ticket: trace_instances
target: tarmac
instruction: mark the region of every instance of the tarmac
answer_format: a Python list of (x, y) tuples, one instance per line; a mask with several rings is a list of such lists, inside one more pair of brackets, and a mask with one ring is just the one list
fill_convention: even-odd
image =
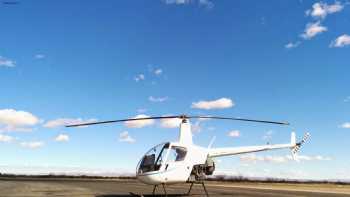
[[(4, 180), (0, 180), (0, 197), (42, 197), (50, 196), (61, 197), (65, 196), (74, 197), (131, 197), (135, 194), (141, 196), (152, 196), (153, 187), (139, 182), (136, 180), (71, 180), (67, 179), (63, 180), (44, 180), (40, 179), (22, 180), (10, 180), (6, 179)], [(248, 186), (241, 184), (214, 182), (210, 182), (205, 184), (210, 196), (218, 196), (257, 197), (303, 197), (307, 196), (324, 197), (331, 197), (350, 196), (350, 192), (346, 190), (328, 189), (319, 190), (313, 186), (313, 189), (298, 189), (287, 187), (286, 188), (262, 187), (258, 185), (255, 188), (254, 184), (248, 184)], [(186, 194), (189, 188), (190, 184), (178, 184), (176, 185), (166, 186), (168, 196), (188, 196)], [(197, 197), (206, 195), (201, 185), (194, 185), (190, 196)], [(156, 196), (164, 196), (164, 192), (162, 187), (159, 187)]]

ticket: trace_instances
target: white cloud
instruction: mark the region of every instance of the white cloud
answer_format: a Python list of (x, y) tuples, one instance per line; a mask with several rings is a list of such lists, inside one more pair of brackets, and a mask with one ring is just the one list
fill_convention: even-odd
[(161, 75), (163, 73), (162, 69), (156, 69), (154, 72), (155, 75)]
[(30, 163), (25, 163), (18, 165), (8, 165), (0, 164), (0, 170), (2, 173), (11, 174), (35, 175), (47, 175), (51, 174), (60, 175), (76, 175), (81, 176), (79, 175), (98, 176), (110, 177), (129, 176), (134, 176), (134, 171), (129, 169), (115, 168), (105, 168), (107, 167), (99, 168), (89, 168), (78, 165), (64, 166), (60, 166), (49, 164), (33, 165)]
[(0, 131), (29, 131), (32, 129), (27, 127), (32, 126), (33, 126), (39, 123), (39, 119), (31, 113), (23, 111), (17, 111), (13, 109), (1, 109), (0, 112), (0, 126), (5, 126), (2, 128), (0, 128)]
[(265, 25), (266, 23), (266, 18), (265, 17), (261, 17), (260, 19), (260, 23), (261, 25)]
[(342, 2), (337, 1), (333, 4), (329, 5), (327, 3), (319, 2), (313, 4), (312, 9), (307, 10), (306, 13), (307, 16), (312, 16), (313, 18), (320, 19), (324, 19), (329, 14), (331, 14), (342, 11), (344, 7), (345, 6), (340, 3)]
[(262, 139), (265, 140), (271, 140), (272, 138), (273, 131), (271, 130), (269, 130), (263, 135)]
[[(311, 161), (328, 161), (333, 160), (329, 157), (325, 157), (320, 155), (314, 156), (298, 155), (297, 154), (297, 158), (298, 160)], [(293, 160), (293, 159), (291, 155), (287, 155), (286, 158), (290, 159), (288, 160)]]
[(150, 96), (148, 99), (149, 101), (154, 102), (163, 102), (167, 100), (168, 99), (167, 95), (166, 97), (156, 97)]
[(121, 142), (134, 143), (136, 140), (129, 135), (128, 131), (123, 131), (125, 132), (120, 133), (119, 137), (119, 141)]
[(33, 57), (36, 59), (44, 59), (45, 57), (45, 55), (41, 54), (37, 54)]
[(84, 120), (80, 118), (75, 119), (65, 118), (58, 118), (60, 119), (51, 120), (46, 122), (43, 126), (43, 127), (50, 128), (55, 128), (63, 126), (77, 124), (81, 124), (93, 122), (98, 121), (95, 119), (90, 119)]
[(7, 142), (5, 143), (13, 142), (15, 139), (11, 136), (0, 134), (0, 142)]
[(16, 66), (16, 62), (7, 58), (0, 56), (0, 67), (14, 67)]
[(279, 156), (265, 156), (264, 158), (263, 156), (263, 160), (264, 162), (277, 163), (284, 163), (288, 161), (289, 161), (287, 157)]
[(40, 141), (34, 141), (30, 142), (21, 142), (20, 144), (22, 147), (27, 148), (34, 149), (39, 148), (44, 146), (44, 142)]
[(285, 48), (289, 49), (298, 47), (301, 43), (302, 42), (298, 41), (294, 43), (293, 42), (289, 42), (289, 43), (285, 45)]
[(212, 131), (213, 131), (217, 128), (211, 126), (207, 128), (207, 130)]
[(55, 137), (55, 141), (60, 142), (65, 142), (69, 141), (70, 137), (69, 139), (69, 135), (65, 134), (59, 134), (59, 135)]
[(182, 121), (181, 119), (177, 118), (170, 118), (166, 119), (161, 119), (160, 124), (161, 127), (166, 128), (178, 128), (180, 125)]
[(202, 131), (201, 122), (204, 121), (200, 119), (198, 120), (193, 124), (191, 124), (191, 129), (192, 133), (198, 133)]
[(214, 7), (214, 3), (212, 1), (208, 0), (199, 0), (199, 5), (204, 6), (208, 8), (209, 8), (209, 9)]
[(330, 47), (336, 47), (338, 48), (343, 47), (349, 45), (350, 45), (350, 36), (346, 34), (342, 35), (337, 38), (333, 41), (332, 42), (330, 45)]
[(144, 74), (140, 74), (136, 76), (135, 75), (134, 80), (137, 82), (144, 80), (145, 80), (145, 78)]
[(250, 163), (255, 163), (259, 161), (263, 161), (264, 160), (263, 157), (260, 156), (260, 157), (255, 154), (246, 154), (248, 155), (243, 155), (239, 157), (240, 159), (240, 161)]
[(350, 129), (350, 122), (346, 122), (342, 124), (341, 127), (341, 128)]
[(164, 0), (165, 4), (170, 4), (183, 5), (188, 4), (192, 1), (190, 0)]
[[(140, 128), (152, 125), (154, 124), (154, 120), (153, 119), (149, 119), (147, 120), (141, 120), (129, 121), (125, 122), (125, 126), (131, 128)], [(151, 117), (143, 114), (139, 114), (141, 115), (138, 115), (132, 118), (135, 118), (133, 119), (140, 118), (146, 118)]]
[(214, 158), (215, 163), (222, 163), (222, 160), (217, 158)]
[[(248, 154), (240, 156), (240, 161), (250, 163), (264, 162), (271, 163), (284, 163), (292, 161), (294, 161), (291, 155), (279, 156), (273, 156), (269, 155), (265, 156), (259, 156), (255, 154)], [(320, 155), (315, 156), (297, 155), (297, 159), (300, 161), (328, 161), (332, 159), (329, 157), (320, 156)]]
[[(337, 1), (333, 4), (328, 5), (328, 4), (321, 1), (320, 2), (314, 3), (311, 9), (310, 9), (305, 12), (307, 16), (311, 16), (314, 20), (314, 22), (308, 23), (305, 28), (303, 33), (299, 36), (305, 40), (308, 40), (324, 32), (328, 31), (328, 28), (322, 25), (321, 21), (327, 17), (327, 15), (333, 14), (341, 11), (344, 9), (345, 5), (338, 1)], [(302, 43), (299, 41), (294, 43), (293, 42), (289, 42), (289, 43), (285, 45), (285, 48), (289, 49), (297, 47)], [(331, 47), (339, 47), (345, 46), (339, 43), (343, 42), (345, 44), (347, 39), (342, 38), (340, 38), (345, 40), (343, 41), (340, 40), (338, 45), (336, 45), (337, 41), (333, 41), (330, 46)]]
[(323, 32), (327, 31), (327, 27), (321, 25), (320, 22), (321, 21), (318, 21), (314, 23), (309, 23), (307, 24), (303, 34), (301, 34), (301, 37), (305, 39), (310, 39), (317, 35), (322, 33)]
[(240, 131), (238, 130), (232, 130), (228, 132), (228, 136), (234, 138), (240, 137)]
[(143, 108), (139, 108), (141, 109), (137, 109), (138, 114), (139, 113), (143, 113), (147, 112), (147, 109)]
[(214, 109), (220, 109), (229, 108), (234, 106), (234, 104), (232, 100), (228, 98), (221, 98), (216, 100), (210, 101), (201, 101), (192, 103), (192, 108), (201, 109), (209, 110)]
[(214, 3), (212, 1), (208, 0), (165, 0), (163, 1), (165, 4), (172, 5), (187, 5), (191, 3), (195, 4), (196, 5), (198, 4), (199, 6), (203, 6), (207, 8), (209, 8), (209, 9), (214, 7)]
[[(161, 119), (160, 122), (160, 127), (165, 128), (179, 128), (180, 125), (182, 121), (182, 119), (178, 118), (168, 118), (164, 119)], [(206, 118), (201, 118), (192, 124), (191, 125), (191, 129), (192, 133), (197, 133), (201, 131), (202, 130), (201, 123), (204, 121), (209, 120)], [(163, 115), (166, 116), (171, 116), (171, 114), (166, 114), (168, 115)]]

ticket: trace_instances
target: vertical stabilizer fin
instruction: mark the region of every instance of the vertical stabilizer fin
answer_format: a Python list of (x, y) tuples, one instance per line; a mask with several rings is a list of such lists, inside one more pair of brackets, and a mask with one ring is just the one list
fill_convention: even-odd
[(295, 132), (292, 132), (291, 135), (291, 145), (295, 146), (296, 144), (296, 136)]

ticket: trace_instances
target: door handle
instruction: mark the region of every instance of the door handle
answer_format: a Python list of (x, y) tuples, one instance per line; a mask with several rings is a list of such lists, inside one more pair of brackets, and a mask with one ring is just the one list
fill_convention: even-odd
[(166, 164), (165, 170), (167, 170), (169, 165), (170, 164)]

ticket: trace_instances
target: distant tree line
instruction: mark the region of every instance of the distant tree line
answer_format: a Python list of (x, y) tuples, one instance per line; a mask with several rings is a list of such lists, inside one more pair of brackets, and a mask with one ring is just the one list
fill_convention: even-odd
[[(350, 182), (343, 181), (339, 180), (301, 180), (295, 179), (269, 178), (250, 178), (241, 176), (214, 175), (216, 176), (210, 176), (205, 179), (209, 181), (230, 182), (236, 182), (240, 183), (244, 182), (249, 183), (247, 182), (254, 183), (273, 183), (306, 184), (329, 184), (346, 185), (350, 185)], [(103, 180), (122, 179), (127, 180), (136, 179), (136, 177), (128, 175), (122, 176), (124, 175), (118, 176), (101, 176), (79, 175), (61, 175), (57, 174), (37, 175), (26, 175), (14, 174), (0, 173), (0, 179), (9, 179), (13, 178), (18, 179), (38, 179), (42, 178), (43, 179), (99, 179)]]
[(216, 176), (207, 177), (207, 180), (210, 181), (230, 182), (246, 182), (265, 183), (281, 183), (300, 184), (333, 184), (346, 185), (350, 185), (350, 182), (343, 181), (339, 180), (306, 180), (292, 179), (274, 178), (270, 177), (264, 178), (250, 178), (242, 176), (236, 176), (218, 175), (214, 175)]
[(108, 176), (100, 176), (82, 175), (64, 175), (56, 174), (38, 175), (30, 175), (18, 174), (14, 174), (0, 173), (0, 178), (53, 178), (72, 179), (136, 179), (136, 177), (134, 176), (114, 176), (116, 177)]

